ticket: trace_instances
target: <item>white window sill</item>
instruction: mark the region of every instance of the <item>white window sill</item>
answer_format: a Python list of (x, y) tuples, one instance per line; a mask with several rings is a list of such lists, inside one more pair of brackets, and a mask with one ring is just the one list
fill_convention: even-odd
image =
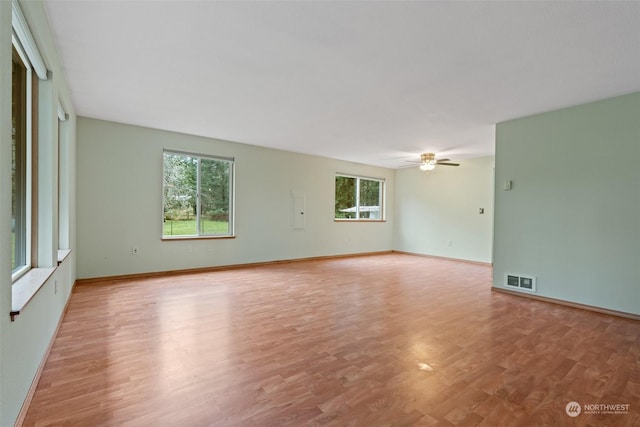
[(59, 266), (66, 258), (71, 252), (71, 249), (59, 249), (57, 255), (57, 262)]
[(386, 222), (386, 219), (365, 219), (345, 218), (334, 218), (334, 222)]
[(204, 235), (202, 236), (164, 236), (160, 239), (163, 241), (169, 241), (190, 240), (196, 240), (219, 239), (234, 239), (237, 237), (234, 235)]
[(32, 268), (26, 273), (12, 284), (12, 307), (10, 315), (13, 322), (15, 315), (21, 314), (20, 312), (52, 275), (56, 268), (52, 267), (50, 268)]
[[(13, 282), (12, 287), (12, 306), (10, 314), (11, 320), (15, 320), (15, 316), (19, 315), (24, 308), (51, 276), (57, 267), (51, 267), (49, 268), (31, 268), (20, 277)], [(59, 249), (57, 255), (57, 265), (59, 266), (71, 253), (71, 249)]]

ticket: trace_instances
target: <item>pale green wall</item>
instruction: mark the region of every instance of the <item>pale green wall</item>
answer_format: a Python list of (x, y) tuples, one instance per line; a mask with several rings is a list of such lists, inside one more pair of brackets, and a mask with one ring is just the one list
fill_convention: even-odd
[[(73, 251), (67, 260), (54, 273), (14, 322), (10, 322), (11, 300), (10, 231), (11, 207), (11, 28), (11, 2), (2, 0), (0, 4), (0, 256), (0, 426), (13, 426), (38, 367), (51, 340), (68, 298), (75, 279), (75, 167), (67, 171), (71, 184), (68, 194), (68, 205), (63, 209), (69, 216), (69, 232), (68, 245)], [(57, 204), (57, 160), (52, 150), (57, 144), (57, 98), (61, 98), (70, 116), (68, 123), (69, 144), (68, 148), (69, 164), (75, 165), (75, 118), (68, 93), (41, 1), (20, 2), (32, 33), (48, 68), (52, 73), (51, 81), (41, 86), (42, 100), (47, 98), (55, 103), (46, 115), (49, 121), (48, 130), (40, 139), (43, 150), (49, 150), (50, 159), (39, 158), (42, 167), (41, 184), (45, 188), (41, 193), (40, 203)], [(56, 213), (51, 217), (43, 217), (41, 230), (47, 234), (49, 249), (41, 254), (51, 257), (57, 238)], [(58, 290), (56, 294), (54, 287), (56, 281)], [(46, 263), (53, 263), (50, 258)]]
[[(491, 263), (493, 215), (493, 175), (494, 157), (490, 156), (462, 161), (460, 167), (449, 167), (441, 166), (426, 174), (418, 168), (399, 169), (396, 173), (396, 224), (394, 236), (394, 250), (489, 263)], [(479, 214), (479, 208), (484, 208), (484, 214)]]
[[(78, 126), (78, 276), (84, 278), (206, 267), (321, 256), (391, 250), (394, 209), (387, 209), (387, 223), (335, 223), (333, 218), (335, 172), (385, 178), (387, 185), (387, 206), (393, 206), (394, 170), (175, 133), (85, 118), (79, 118)], [(236, 239), (161, 241), (162, 199), (162, 153), (164, 148), (231, 157), (236, 159)], [(306, 230), (293, 230), (292, 194), (293, 190), (306, 193)], [(133, 246), (139, 247), (139, 254), (134, 256), (130, 253)]]
[[(494, 260), (494, 287), (504, 287), (504, 272), (537, 275), (538, 295), (631, 313), (640, 314), (640, 137), (640, 92), (606, 100), (497, 124)], [(509, 179), (514, 183), (511, 191), (503, 191), (503, 182)]]

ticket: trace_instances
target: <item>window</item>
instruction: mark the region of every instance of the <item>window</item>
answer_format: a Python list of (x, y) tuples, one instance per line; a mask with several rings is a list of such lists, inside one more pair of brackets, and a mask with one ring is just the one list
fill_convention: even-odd
[(233, 236), (233, 159), (176, 152), (164, 151), (163, 167), (163, 238), (184, 237), (202, 237)]
[(12, 220), (11, 224), (12, 254), (11, 259), (12, 277), (14, 281), (30, 268), (31, 218), (31, 148), (31, 96), (32, 75), (29, 62), (18, 44), (14, 42), (12, 58), (12, 149), (11, 154), (12, 176)]
[(12, 90), (11, 113), (12, 125), (11, 166), (11, 234), (10, 239), (12, 278), (10, 315), (12, 320), (47, 281), (55, 269), (58, 257), (53, 244), (58, 232), (55, 222), (57, 181), (55, 176), (56, 146), (55, 122), (51, 120), (53, 109), (52, 99), (56, 90), (51, 74), (47, 69), (18, 2), (14, 0), (11, 4), (12, 34)]
[(365, 220), (382, 221), (384, 217), (383, 203), (384, 183), (383, 179), (368, 178), (343, 175), (336, 175), (335, 182), (335, 220)]
[(58, 181), (57, 190), (58, 188), (58, 250), (63, 249), (68, 250), (70, 247), (69, 230), (70, 214), (69, 203), (70, 196), (69, 192), (70, 186), (70, 165), (69, 134), (69, 126), (68, 117), (62, 105), (59, 100), (58, 105)]

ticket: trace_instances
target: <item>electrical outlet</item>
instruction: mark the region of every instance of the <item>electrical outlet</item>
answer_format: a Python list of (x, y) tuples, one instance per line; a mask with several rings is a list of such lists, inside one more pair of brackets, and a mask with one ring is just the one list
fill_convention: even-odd
[(188, 253), (193, 253), (193, 246), (191, 245), (190, 244), (187, 248)]
[(452, 241), (450, 240), (447, 241), (447, 246), (452, 246)]
[(131, 252), (132, 255), (138, 255), (139, 253), (139, 249), (136, 247), (132, 247)]

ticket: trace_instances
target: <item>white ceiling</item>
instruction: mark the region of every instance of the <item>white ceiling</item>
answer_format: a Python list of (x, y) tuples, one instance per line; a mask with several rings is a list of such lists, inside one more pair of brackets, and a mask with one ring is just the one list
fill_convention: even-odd
[(632, 92), (640, 91), (640, 1), (547, 2), (343, 1), (44, 1), (78, 115), (389, 167), (403, 166), (408, 156), (416, 160), (420, 152), (434, 152), (456, 160), (494, 154), (494, 124), (501, 121)]

